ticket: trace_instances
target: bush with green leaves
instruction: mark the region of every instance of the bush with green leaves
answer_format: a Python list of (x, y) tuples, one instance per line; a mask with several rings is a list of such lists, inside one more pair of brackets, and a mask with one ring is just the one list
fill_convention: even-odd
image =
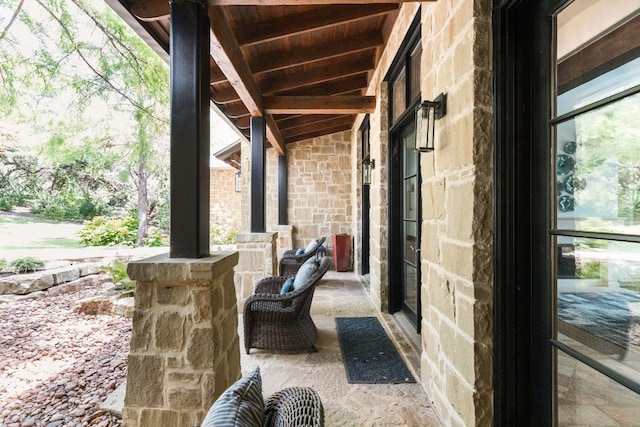
[(10, 265), (12, 270), (17, 273), (26, 273), (35, 271), (41, 269), (46, 265), (44, 261), (34, 257), (24, 257), (12, 261)]
[(4, 258), (0, 258), (0, 271), (6, 271), (8, 267), (8, 263), (6, 259)]
[(129, 291), (134, 291), (135, 289), (136, 282), (132, 280), (128, 277), (127, 268), (127, 263), (118, 260), (114, 260), (112, 264), (107, 266), (102, 266), (101, 268), (108, 272), (111, 275), (111, 279), (116, 286), (116, 290)]
[[(115, 246), (119, 245), (134, 246), (136, 242), (137, 232), (137, 219), (132, 216), (127, 216), (112, 218), (100, 216), (84, 222), (84, 226), (79, 232), (80, 244), (87, 246)], [(161, 246), (165, 243), (162, 235), (158, 229), (154, 227), (149, 227), (148, 235), (142, 243), (143, 246)]]
[(211, 210), (210, 235), (210, 243), (213, 245), (235, 244), (239, 228), (238, 221), (226, 212), (223, 211), (219, 206)]

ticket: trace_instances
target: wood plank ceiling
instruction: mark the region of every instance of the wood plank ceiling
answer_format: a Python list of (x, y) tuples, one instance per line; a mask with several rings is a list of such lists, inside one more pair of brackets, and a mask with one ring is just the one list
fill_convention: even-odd
[[(210, 84), (211, 100), (244, 135), (249, 137), (250, 116), (265, 116), (268, 142), (281, 154), (286, 152), (286, 144), (350, 129), (357, 113), (374, 111), (376, 99), (364, 94), (383, 51), (403, 0), (209, 0), (209, 15), (211, 22), (211, 69)], [(168, 54), (169, 34), (169, 0), (118, 0), (123, 7), (139, 20), (138, 32), (145, 31), (141, 36), (148, 40), (150, 35)]]

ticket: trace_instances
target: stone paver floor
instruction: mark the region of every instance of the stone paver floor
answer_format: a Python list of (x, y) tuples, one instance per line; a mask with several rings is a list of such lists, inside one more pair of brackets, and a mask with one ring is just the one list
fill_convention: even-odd
[[(294, 386), (306, 386), (314, 388), (320, 396), (325, 410), (325, 423), (326, 427), (341, 426), (417, 426), (424, 427), (441, 425), (431, 405), (431, 401), (420, 384), (351, 384), (347, 382), (335, 325), (334, 317), (365, 316), (374, 316), (378, 315), (369, 300), (359, 276), (352, 273), (339, 273), (330, 270), (317, 286), (312, 305), (311, 313), (319, 334), (316, 353), (286, 354), (253, 349), (248, 356), (244, 350), (242, 332), (242, 315), (238, 317), (242, 357), (241, 362), (243, 374), (257, 365), (261, 368), (264, 397), (269, 396), (282, 388)], [(390, 315), (378, 316), (416, 378), (419, 378), (419, 355), (408, 342)]]

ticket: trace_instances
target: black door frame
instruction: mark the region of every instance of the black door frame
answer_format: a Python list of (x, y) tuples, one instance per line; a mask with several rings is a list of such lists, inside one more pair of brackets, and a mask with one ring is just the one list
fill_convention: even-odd
[[(362, 213), (361, 214), (362, 218), (361, 223), (362, 233), (361, 248), (361, 274), (366, 276), (370, 271), (370, 184), (365, 184), (363, 179), (361, 183)], [(363, 162), (366, 160), (370, 160), (370, 122), (369, 115), (367, 115), (364, 120), (359, 130), (362, 137), (361, 139)], [(365, 130), (368, 137), (364, 138)], [(365, 154), (365, 144), (367, 149)]]
[[(398, 140), (402, 132), (411, 121), (415, 121), (415, 109), (419, 103), (417, 99), (400, 117), (389, 133), (389, 236), (389, 312), (394, 313), (402, 310), (404, 305), (404, 269), (406, 244), (404, 238), (404, 191), (403, 183), (404, 179), (403, 148)], [(417, 297), (416, 318), (409, 317), (412, 323), (415, 321), (416, 332), (420, 334), (421, 328), (422, 311), (421, 302), (421, 256), (419, 251), (417, 255), (418, 262), (416, 274)], [(421, 242), (421, 198), (420, 153), (417, 153), (417, 192), (418, 202), (416, 207), (417, 211), (417, 241)], [(401, 278), (401, 286), (391, 284), (396, 283)]]
[(565, 0), (495, 0), (493, 13), (494, 45), (494, 180), (495, 184), (494, 253), (495, 282), (494, 299), (494, 426), (554, 425), (553, 394), (553, 352), (550, 343), (552, 336), (552, 286), (550, 228), (550, 199), (549, 194), (551, 171), (550, 161), (551, 137), (549, 127), (552, 73), (551, 60), (551, 44), (552, 30), (549, 12)]

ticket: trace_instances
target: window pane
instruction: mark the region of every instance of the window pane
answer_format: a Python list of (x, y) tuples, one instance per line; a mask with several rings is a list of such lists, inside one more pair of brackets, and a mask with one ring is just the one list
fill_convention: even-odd
[(640, 38), (638, 34), (640, 27), (639, 5), (637, 1), (619, 0), (603, 0), (587, 2), (574, 1), (558, 15), (557, 50), (558, 55), (557, 66), (557, 115), (561, 115), (632, 87), (640, 84), (640, 63), (639, 57)]
[(579, 351), (640, 382), (640, 244), (632, 243), (560, 236), (557, 240), (558, 275), (557, 282), (557, 339)]
[(411, 79), (410, 89), (411, 93), (411, 100), (416, 99), (421, 94), (420, 88), (421, 68), (420, 64), (421, 56), (421, 45), (420, 42), (412, 52), (410, 57), (411, 65), (410, 73)]
[(640, 419), (640, 396), (588, 366), (570, 357), (561, 351), (556, 350), (557, 360), (558, 404), (558, 426), (637, 426)]
[(393, 82), (392, 88), (393, 96), (392, 104), (393, 122), (395, 122), (406, 109), (406, 79), (405, 70), (403, 69), (396, 79)]
[(556, 127), (556, 192), (557, 228), (566, 230), (601, 231), (640, 235), (640, 94), (636, 94), (596, 110), (578, 116), (573, 120), (564, 122)]

